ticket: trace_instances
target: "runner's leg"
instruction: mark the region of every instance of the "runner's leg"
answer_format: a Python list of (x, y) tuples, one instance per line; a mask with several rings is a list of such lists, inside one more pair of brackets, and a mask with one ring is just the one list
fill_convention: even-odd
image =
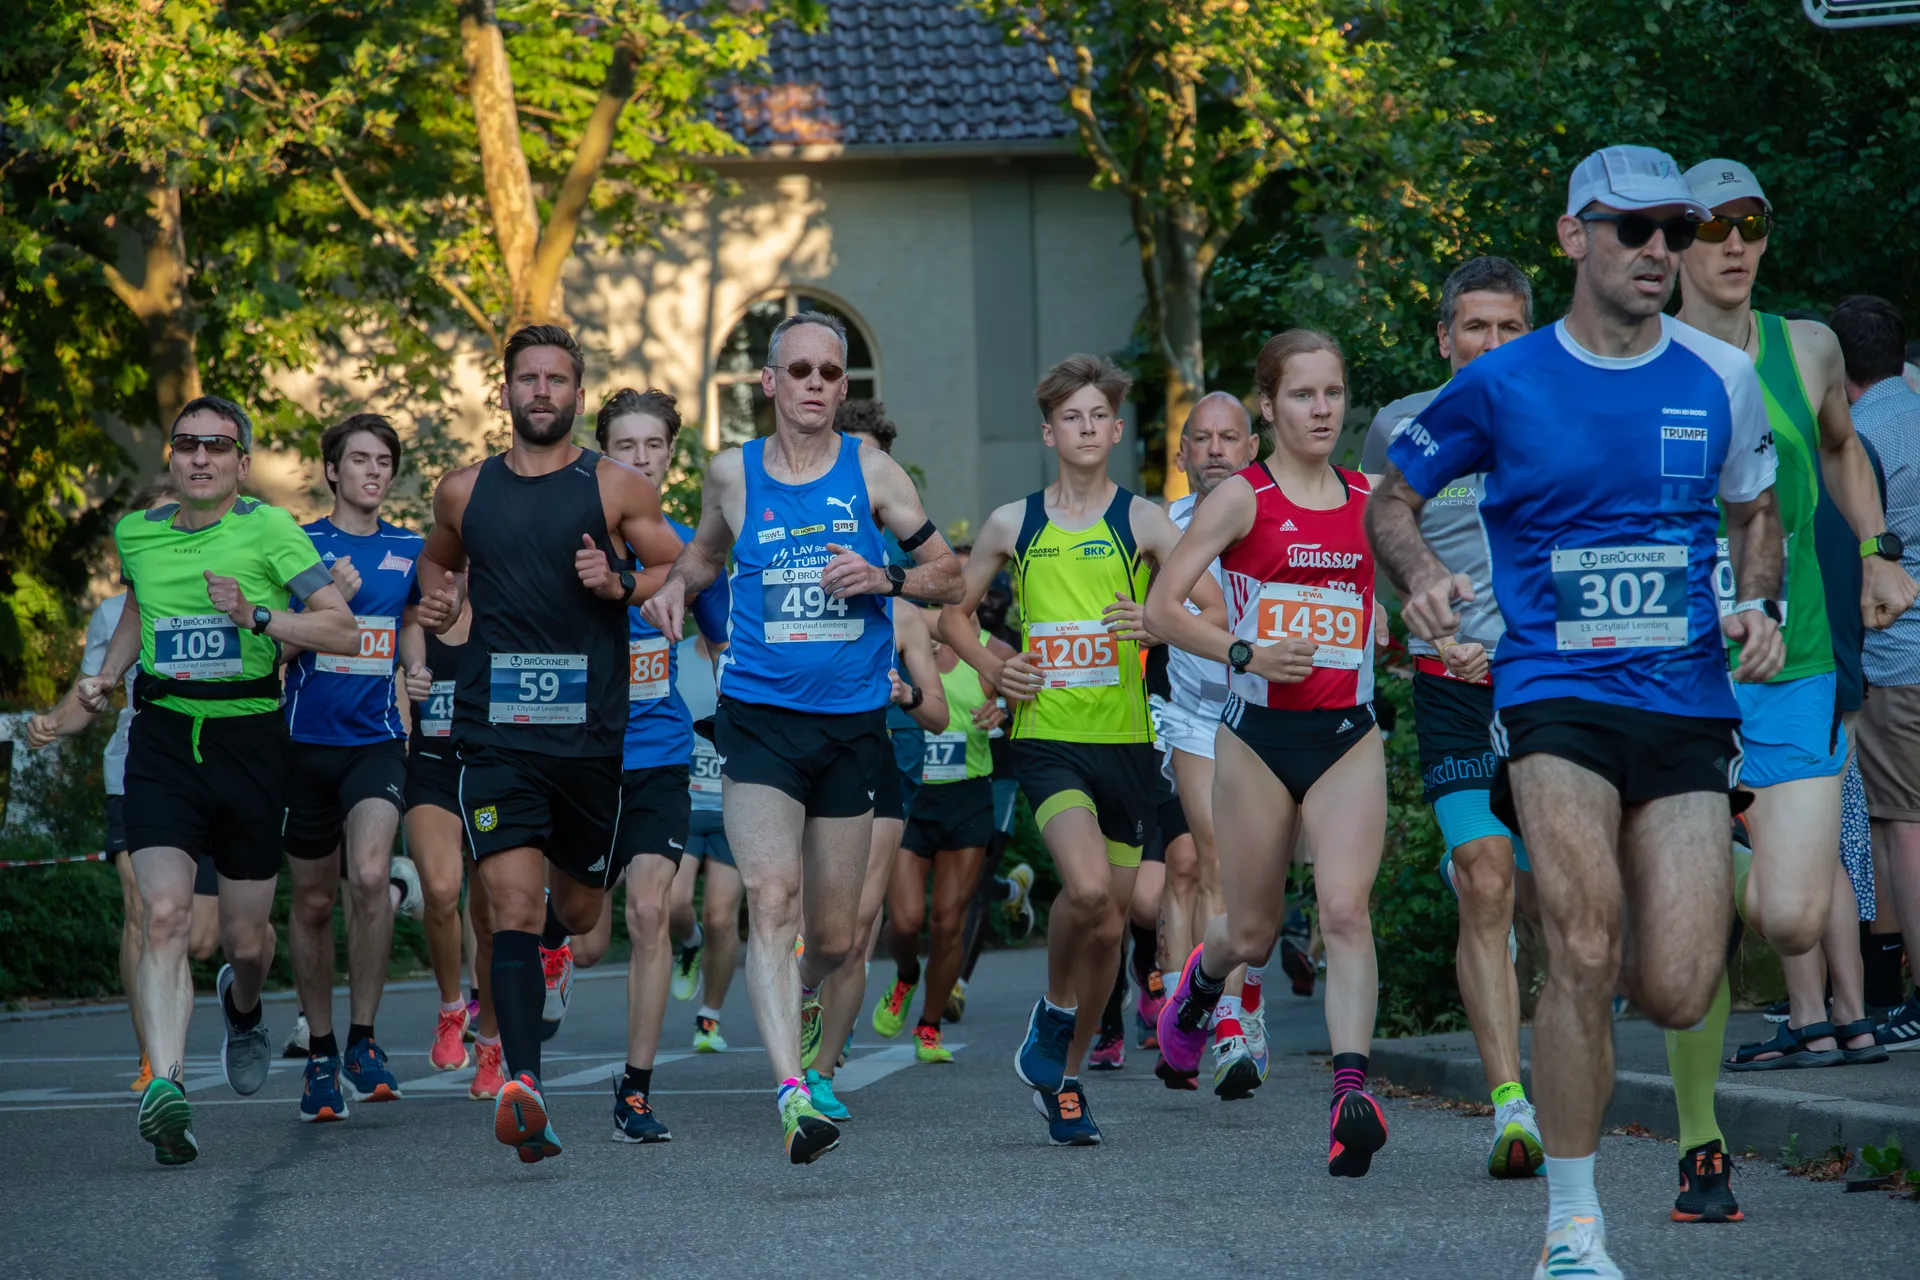
[(703, 962), (703, 1005), (717, 1012), (722, 1009), (740, 956), (739, 912), (742, 895), (742, 881), (738, 870), (732, 865), (709, 859), (706, 865), (705, 896), (702, 905), (702, 917), (707, 949)]
[[(1212, 800), (1213, 790), (1214, 760), (1175, 748), (1171, 754), (1176, 794), (1181, 797), (1194, 849), (1194, 881), (1191, 902), (1190, 928), (1196, 935), (1203, 934), (1210, 921), (1224, 910)], [(1195, 797), (1197, 802), (1189, 804), (1186, 797)]]
[(1059, 1009), (1076, 1009), (1075, 1030), (1066, 1055), (1066, 1078), (1075, 1078), (1098, 1030), (1099, 1012), (1110, 994), (1137, 867), (1116, 867), (1108, 859), (1107, 844), (1092, 810), (1076, 806), (1055, 813), (1042, 832), (1062, 881), (1062, 891), (1054, 903), (1048, 929), (1048, 1001)]
[(461, 1001), (462, 925), (460, 899), (463, 866), (462, 851), (463, 827), (459, 816), (437, 806), (415, 805), (405, 814), (406, 844), (420, 874), (425, 905), (423, 928), (440, 1001), (445, 1006)]
[(1452, 851), (1454, 883), (1459, 899), (1459, 934), (1456, 957), (1458, 983), (1489, 1090), (1520, 1080), (1518, 991), (1514, 966), (1507, 947), (1513, 914), (1515, 868), (1511, 840), (1500, 836), (1485, 836), (1464, 842)]
[(679, 868), (675, 861), (655, 854), (643, 853), (635, 857), (627, 869), (625, 919), (632, 946), (629, 960), (627, 990), (627, 1064), (650, 1070), (654, 1065), (669, 997), (672, 968), (672, 947), (668, 933), (668, 896)]
[(1816, 948), (1828, 919), (1841, 823), (1841, 776), (1805, 778), (1758, 788), (1746, 816), (1754, 855), (1741, 906), (1744, 919), (1783, 956), (1800, 956)]
[(479, 875), (477, 864), (466, 862), (469, 869), (467, 909), (474, 937), (473, 972), (479, 1007), (477, 1032), (480, 1037), (488, 1041), (498, 1041), (500, 1033), (493, 996), (492, 957), (495, 921), (484, 879)]
[(903, 855), (895, 860), (888, 893), (885, 937), (889, 956), (895, 965), (898, 980), (912, 987), (919, 983), (922, 971), (920, 959), (920, 938), (926, 919), (928, 859), (904, 850)]
[(802, 923), (800, 850), (807, 821), (803, 804), (777, 789), (766, 785), (729, 780), (723, 800), (728, 841), (733, 850), (748, 903), (750, 938), (744, 966), (753, 1010), (776, 1082), (799, 1077), (799, 977), (792, 951)]
[(128, 1010), (140, 1052), (144, 1058), (147, 1054), (136, 995), (138, 971), (144, 933), (144, 913), (131, 853), (122, 850), (112, 856), (122, 889), (123, 920), (119, 950), (119, 972), (128, 1003)]
[[(822, 985), (821, 1050), (811, 1069), (830, 1080), (835, 1074), (839, 1052), (858, 1018), (864, 1000), (866, 968), (905, 825), (901, 819), (873, 817), (868, 852), (861, 883), (852, 946), (844, 960)], [(812, 933), (807, 933), (807, 950), (810, 955), (814, 946)], [(810, 820), (809, 833), (816, 824), (824, 820)]]
[[(1309, 842), (1317, 852), (1315, 882), (1321, 929), (1328, 957), (1324, 1004), (1333, 1053), (1369, 1054), (1378, 1001), (1378, 969), (1368, 906), (1382, 853), (1386, 810), (1384, 753), (1381, 736), (1376, 729), (1353, 746), (1311, 786), (1302, 805), (1302, 819)], [(1273, 932), (1261, 934), (1265, 945), (1240, 957), (1241, 963), (1261, 963), (1272, 949), (1285, 908), (1281, 899), (1271, 917)], [(1284, 891), (1284, 858), (1273, 858), (1273, 877)]]
[(194, 859), (180, 849), (155, 848), (136, 851), (131, 855), (140, 893), (144, 934), (136, 972), (136, 994), (133, 1002), (138, 1008), (150, 1064), (156, 1078), (182, 1079), (185, 1039), (192, 1006), (187, 954), (193, 897)]
[[(1218, 806), (1215, 833), (1225, 910), (1207, 926), (1198, 967), (1224, 988), (1225, 977), (1237, 966), (1263, 959), (1272, 949), (1284, 916), (1289, 856), (1301, 815), (1289, 792), (1253, 749), (1233, 735), (1222, 732), (1216, 742), (1214, 788), (1228, 803)], [(1184, 967), (1186, 955), (1169, 957)], [(1172, 871), (1170, 865), (1168, 886), (1171, 891)], [(1172, 863), (1173, 846), (1169, 846), (1168, 857)]]
[[(576, 969), (588, 969), (597, 965), (605, 956), (611, 942), (612, 918), (612, 894), (608, 893), (598, 918), (589, 929), (570, 935), (568, 942)], [(632, 899), (631, 888), (629, 884), (628, 901)]]
[(381, 1001), (391, 954), (394, 912), (389, 886), (392, 847), (401, 815), (394, 804), (384, 799), (367, 799), (357, 802), (347, 814), (344, 839), (348, 857), (349, 936), (348, 954), (351, 1026), (372, 1029)]
[[(985, 853), (984, 846), (941, 852), (934, 858), (931, 920), (930, 924), (931, 940), (925, 973), (922, 1021), (938, 1024), (943, 1007), (959, 975), (966, 907), (978, 878), (979, 867)], [(914, 856), (911, 861), (925, 861)]]
[(234, 975), (229, 993), (234, 1010), (244, 1014), (258, 1009), (265, 980), (275, 955), (276, 935), (271, 920), (278, 877), (261, 880), (234, 880), (222, 875), (219, 881), (220, 946)]
[(340, 887), (338, 852), (317, 858), (290, 857), (287, 861), (292, 894), (289, 917), (289, 945), (296, 991), (313, 1039), (333, 1037), (335, 1029), (331, 1019), (331, 996), (337, 961), (333, 915)]

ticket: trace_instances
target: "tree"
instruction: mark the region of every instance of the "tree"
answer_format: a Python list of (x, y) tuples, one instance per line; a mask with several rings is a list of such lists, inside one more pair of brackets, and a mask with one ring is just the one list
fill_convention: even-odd
[(1209, 277), (1214, 261), (1242, 222), (1256, 193), (1275, 176), (1309, 167), (1359, 85), (1344, 35), (1313, 0), (1038, 0), (975, 0), (1011, 37), (1036, 43), (1067, 90), (1067, 107), (1100, 186), (1122, 191), (1128, 199), (1145, 287), (1147, 340), (1165, 368), (1166, 496), (1185, 493), (1185, 477), (1175, 464), (1179, 427), (1208, 384), (1203, 318)]

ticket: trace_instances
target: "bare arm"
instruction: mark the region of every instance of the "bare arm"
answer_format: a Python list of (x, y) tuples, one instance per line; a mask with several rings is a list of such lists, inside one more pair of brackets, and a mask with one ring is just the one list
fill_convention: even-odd
[(912, 684), (922, 692), (922, 701), (919, 706), (906, 708), (910, 716), (926, 731), (936, 733), (945, 732), (949, 721), (949, 710), (942, 681), (933, 654), (931, 637), (920, 609), (914, 605), (902, 603), (895, 606), (894, 628), (896, 641)]
[(693, 539), (679, 550), (662, 584), (642, 605), (642, 616), (665, 635), (675, 638), (684, 634), (685, 603), (714, 582), (723, 571), (736, 534), (724, 515), (730, 498), (745, 484), (743, 457), (738, 449), (729, 449), (711, 460), (703, 485), (702, 516)]
[[(1010, 560), (1025, 506), (1016, 502), (996, 509), (984, 523), (963, 575), (960, 599), (941, 608), (938, 627), (940, 639), (983, 678), (989, 687), (1014, 700), (1031, 700), (1038, 678), (1022, 654), (1002, 658), (981, 645), (974, 614), (995, 577)], [(1015, 680), (1003, 679), (1009, 667), (1018, 667)]]
[[(1158, 571), (1162, 572), (1184, 535), (1159, 506), (1145, 499), (1136, 497), (1130, 511), (1136, 542)], [(1200, 609), (1202, 617), (1223, 631), (1228, 626), (1224, 596), (1211, 572), (1203, 572), (1191, 587), (1187, 600)], [(1145, 621), (1144, 599), (1140, 604), (1139, 618), (1150, 643), (1161, 643), (1164, 639)]]
[[(868, 489), (869, 503), (877, 522), (904, 544), (918, 533), (928, 522), (916, 489), (904, 470), (882, 451), (862, 448), (859, 458)], [(910, 552), (914, 560), (900, 593), (902, 597), (939, 604), (953, 603), (963, 589), (959, 564), (943, 536), (935, 532)], [(837, 599), (859, 594), (887, 595), (892, 587), (883, 567), (870, 564), (841, 545), (828, 544), (837, 554), (822, 572), (822, 587)]]
[[(1724, 504), (1730, 559), (1736, 576), (1736, 600), (1779, 599), (1784, 567), (1782, 532), (1775, 492), (1770, 486), (1750, 502)], [(1784, 664), (1785, 651), (1777, 622), (1756, 609), (1729, 614), (1721, 621), (1725, 635), (1742, 646), (1739, 665), (1733, 673), (1733, 680), (1761, 684), (1775, 676)]]
[(99, 673), (76, 682), (75, 691), (83, 708), (95, 715), (106, 710), (112, 692), (138, 657), (141, 646), (142, 624), (138, 602), (133, 588), (129, 587), (121, 616), (111, 639)]
[(434, 497), (434, 522), (416, 566), (422, 597), (416, 615), (423, 628), (444, 636), (460, 614), (465, 592), (463, 571), (467, 568), (467, 557), (460, 533), (464, 511), (473, 488), (478, 467), (464, 468), (441, 478)]
[(1410, 485), (1397, 467), (1389, 463), (1385, 475), (1366, 503), (1365, 524), (1377, 561), (1403, 595), (1402, 617), (1414, 633), (1434, 644), (1452, 635), (1459, 625), (1453, 606), (1454, 600), (1473, 601), (1472, 581), (1465, 575), (1450, 573), (1421, 534), (1418, 522), (1427, 500)]

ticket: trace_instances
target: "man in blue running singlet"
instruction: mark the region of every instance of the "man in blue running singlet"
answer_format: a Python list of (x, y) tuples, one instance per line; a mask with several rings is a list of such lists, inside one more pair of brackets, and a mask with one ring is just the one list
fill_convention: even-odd
[[(852, 949), (880, 769), (893, 767), (884, 718), (895, 664), (891, 596), (950, 603), (960, 596), (959, 564), (925, 514), (911, 479), (888, 455), (832, 430), (835, 413), (846, 392), (847, 348), (843, 324), (827, 312), (801, 312), (780, 323), (770, 336), (760, 385), (774, 407), (775, 433), (714, 457), (706, 477), (700, 527), (642, 614), (665, 635), (682, 635), (687, 601), (725, 572), (732, 574), (729, 643), (720, 668), (715, 747), (723, 757), (725, 831), (749, 897), (752, 938), (746, 964), (749, 992), (775, 1077), (788, 1155), (793, 1163), (809, 1163), (838, 1144), (838, 1128), (814, 1107), (801, 1079), (802, 1059), (820, 1050), (820, 986)], [(893, 532), (915, 565), (887, 564), (881, 531)], [(806, 947), (796, 967), (792, 949), (804, 921)]]
[[(1534, 1084), (1550, 1194), (1546, 1243), (1535, 1275), (1616, 1276), (1593, 1183), (1593, 1160), (1612, 1077), (1610, 1000), (1619, 979), (1654, 1022), (1685, 1028), (1705, 1015), (1718, 979), (1732, 902), (1729, 795), (1739, 780), (1738, 715), (1722, 636), (1742, 645), (1733, 680), (1764, 683), (1784, 661), (1778, 609), (1782, 564), (1773, 446), (1755, 366), (1741, 351), (1664, 315), (1681, 254), (1710, 210), (1693, 195), (1671, 157), (1648, 147), (1606, 147), (1575, 169), (1557, 239), (1577, 270), (1572, 305), (1563, 320), (1488, 352), (1459, 372), (1390, 447), (1388, 476), (1366, 513), (1371, 540), (1403, 595), (1409, 628), (1432, 644), (1458, 631), (1456, 602), (1476, 599), (1470, 579), (1450, 572), (1419, 532), (1423, 506), (1458, 477), (1483, 472), (1493, 587), (1507, 625), (1493, 668), (1496, 813), (1518, 826), (1530, 852), (1548, 945), (1549, 978), (1535, 1017)], [(1738, 592), (1724, 619), (1713, 586), (1722, 508)], [(1623, 903), (1634, 925), (1623, 957)]]

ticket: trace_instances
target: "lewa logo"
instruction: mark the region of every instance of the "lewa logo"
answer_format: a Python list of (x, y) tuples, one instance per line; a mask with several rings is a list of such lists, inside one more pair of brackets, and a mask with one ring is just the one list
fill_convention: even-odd
[(1320, 544), (1293, 544), (1288, 548), (1288, 566), (1296, 568), (1351, 569), (1359, 566), (1363, 558), (1361, 553), (1328, 551), (1320, 549)]

